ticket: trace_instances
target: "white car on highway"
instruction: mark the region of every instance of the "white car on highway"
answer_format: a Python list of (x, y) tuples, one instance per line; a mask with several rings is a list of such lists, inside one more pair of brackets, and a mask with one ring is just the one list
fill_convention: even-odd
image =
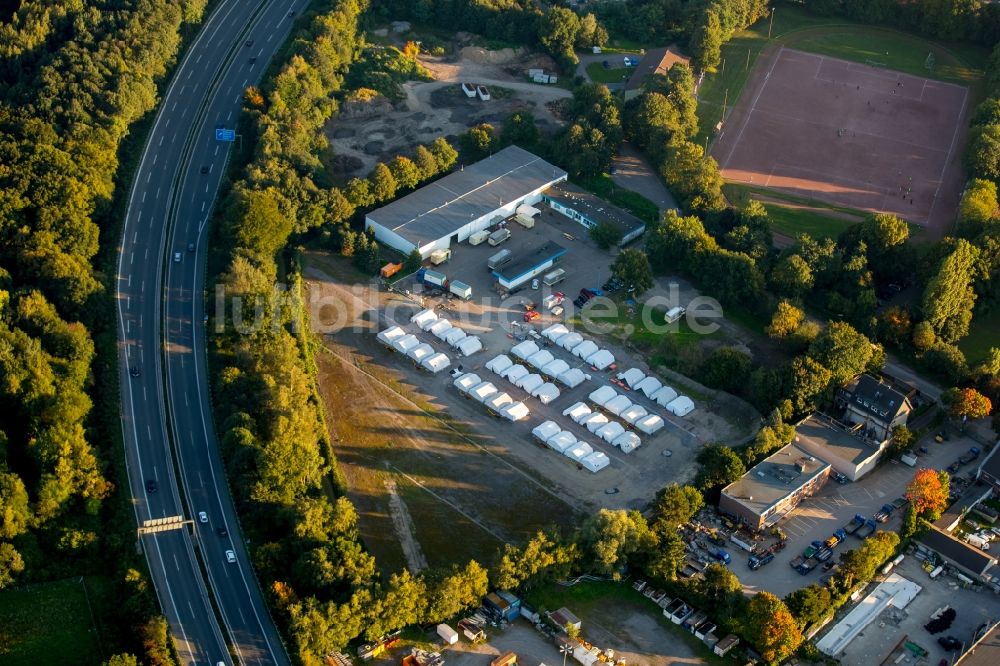
[(231, 564), (236, 562), (236, 556), (234, 550), (226, 550), (225, 553), (227, 562)]
[(198, 516), (199, 522), (204, 523), (208, 523), (208, 517), (206, 512), (202, 511), (197, 514), (199, 515)]

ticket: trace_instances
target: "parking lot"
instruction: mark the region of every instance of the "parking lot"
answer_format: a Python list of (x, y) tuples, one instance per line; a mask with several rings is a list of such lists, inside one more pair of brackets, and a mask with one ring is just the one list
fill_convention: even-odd
[[(777, 555), (772, 563), (756, 571), (749, 570), (743, 552), (731, 566), (750, 591), (767, 590), (781, 596), (801, 587), (818, 581), (824, 574), (820, 566), (804, 576), (791, 571), (787, 564), (815, 540), (824, 540), (858, 514), (871, 518), (882, 505), (902, 496), (917, 469), (924, 467), (943, 469), (976, 443), (972, 440), (952, 435), (949, 441), (940, 444), (933, 441), (933, 436), (928, 435), (917, 446), (927, 446), (928, 453), (920, 457), (916, 467), (912, 468), (896, 461), (890, 461), (880, 466), (857, 482), (840, 485), (830, 480), (816, 496), (806, 499), (785, 519), (777, 524), (788, 536), (788, 546)], [(877, 529), (895, 531), (899, 528), (902, 511), (895, 511), (886, 523), (880, 523)], [(859, 547), (861, 541), (855, 537), (849, 535), (847, 541), (838, 546), (831, 561), (837, 561), (840, 551)], [(975, 469), (972, 464), (959, 471), (958, 476), (966, 475)]]
[[(952, 636), (967, 646), (972, 642), (974, 633), (984, 622), (995, 621), (1000, 615), (1000, 598), (990, 592), (962, 589), (954, 578), (944, 575), (932, 579), (921, 568), (919, 560), (908, 555), (893, 571), (923, 588), (904, 610), (889, 608), (884, 611), (850, 643), (838, 660), (845, 666), (867, 666), (882, 663), (904, 639), (916, 644), (928, 652), (928, 656), (918, 659), (909, 654), (901, 663), (936, 666), (943, 657), (952, 662), (957, 653), (944, 651), (937, 641), (939, 637)], [(950, 628), (932, 636), (924, 627), (932, 613), (946, 606), (956, 609), (955, 621)]]

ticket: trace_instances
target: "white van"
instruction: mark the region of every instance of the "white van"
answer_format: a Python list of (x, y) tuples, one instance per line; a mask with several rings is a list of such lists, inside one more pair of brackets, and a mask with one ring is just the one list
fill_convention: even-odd
[(974, 534), (966, 534), (965, 539), (969, 544), (978, 548), (985, 551), (989, 550), (990, 543), (978, 535)]

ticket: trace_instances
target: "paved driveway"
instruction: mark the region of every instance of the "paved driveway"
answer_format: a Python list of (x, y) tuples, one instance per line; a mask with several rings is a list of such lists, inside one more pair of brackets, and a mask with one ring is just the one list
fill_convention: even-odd
[(662, 213), (669, 208), (678, 209), (677, 203), (673, 196), (664, 184), (658, 173), (637, 148), (628, 142), (624, 142), (618, 154), (614, 157), (613, 164), (617, 172), (611, 177), (615, 184), (638, 193), (656, 203)]

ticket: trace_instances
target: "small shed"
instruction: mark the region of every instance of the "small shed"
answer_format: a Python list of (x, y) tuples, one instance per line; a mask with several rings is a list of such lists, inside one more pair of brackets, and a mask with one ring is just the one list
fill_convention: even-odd
[(453, 327), (447, 331), (444, 339), (446, 343), (453, 347), (457, 347), (458, 343), (467, 337), (467, 333), (461, 328)]
[(492, 660), (490, 666), (511, 666), (517, 663), (517, 657), (516, 653), (509, 651)]
[(562, 323), (556, 323), (542, 330), (541, 334), (549, 340), (555, 341), (569, 332), (568, 328)]
[(612, 441), (612, 445), (618, 447), (623, 453), (627, 454), (633, 451), (641, 445), (641, 438), (633, 432), (624, 432)]
[(609, 422), (594, 433), (605, 441), (611, 443), (626, 431), (621, 424), (614, 422)]
[(554, 360), (540, 368), (541, 372), (548, 377), (557, 378), (570, 369), (569, 363), (561, 359), (554, 359)]
[(413, 323), (422, 328), (424, 323), (437, 321), (438, 317), (435, 311), (430, 309), (424, 309), (413, 315), (410, 320)]
[(588, 399), (592, 402), (601, 406), (605, 404), (610, 400), (618, 396), (617, 392), (610, 386), (604, 385), (589, 394)]
[(646, 416), (641, 418), (635, 422), (635, 427), (643, 433), (651, 435), (664, 427), (664, 420), (659, 415), (653, 414), (649, 414)]
[(582, 622), (571, 612), (565, 607), (560, 607), (562, 608), (548, 614), (551, 621), (560, 627), (564, 628), (569, 626), (578, 631), (582, 628)]
[(651, 375), (646, 377), (635, 386), (634, 389), (642, 392), (648, 398), (650, 398), (663, 386), (661, 381), (657, 378)]
[(569, 350), (574, 350), (576, 346), (582, 343), (584, 340), (582, 335), (576, 332), (570, 332), (559, 338), (557, 344), (564, 349)]
[(718, 642), (714, 647), (714, 653), (720, 656), (724, 656), (729, 653), (732, 649), (738, 645), (740, 641), (738, 637), (733, 634), (729, 634)]
[(490, 382), (483, 382), (469, 390), (469, 395), (473, 398), (480, 402), (485, 402), (486, 400), (499, 392), (497, 388)]
[(645, 379), (645, 374), (637, 368), (631, 368), (620, 374), (619, 373), (618, 378), (629, 386), (629, 388), (635, 389), (638, 384)]
[(425, 342), (414, 347), (407, 351), (407, 356), (418, 363), (431, 356), (435, 353), (433, 347)]
[(385, 345), (392, 345), (393, 341), (406, 335), (404, 330), (398, 326), (393, 326), (382, 331), (377, 334), (377, 339)]
[(557, 379), (569, 388), (574, 388), (583, 382), (587, 377), (583, 371), (578, 368), (571, 368), (560, 375)]
[(440, 340), (444, 340), (448, 331), (454, 327), (448, 319), (439, 319), (431, 325), (428, 331)]
[(526, 359), (526, 362), (536, 368), (541, 368), (554, 360), (553, 354), (547, 350), (540, 350)]
[(595, 473), (606, 467), (610, 464), (610, 460), (606, 454), (600, 451), (594, 451), (580, 461), (584, 467), (593, 473)]
[(496, 374), (503, 375), (503, 373), (513, 366), (513, 361), (505, 354), (500, 354), (487, 362), (485, 367)]
[(630, 424), (634, 424), (641, 418), (649, 414), (646, 409), (640, 405), (632, 404), (629, 408), (625, 410), (620, 414), (621, 418)]
[(481, 339), (477, 336), (467, 336), (460, 341), (456, 346), (458, 350), (463, 356), (467, 357), (483, 349), (483, 345)]
[(516, 381), (515, 385), (522, 389), (526, 392), (530, 394), (536, 389), (545, 383), (541, 376), (537, 374), (529, 374)]
[(578, 463), (582, 461), (587, 456), (593, 453), (593, 447), (587, 443), (578, 441), (577, 443), (564, 451), (563, 454)]
[(457, 643), (459, 639), (458, 633), (447, 624), (439, 624), (437, 627), (437, 633), (444, 641), (446, 645), (453, 645)]
[(676, 398), (678, 394), (672, 387), (664, 385), (659, 389), (650, 397), (658, 403), (661, 407), (665, 407)]
[(496, 394), (485, 401), (484, 405), (492, 412), (499, 414), (504, 407), (514, 402), (513, 398), (507, 393), (502, 392)]
[(419, 345), (420, 343), (418, 338), (412, 334), (407, 334), (394, 340), (392, 344), (394, 349), (399, 352), (405, 354), (411, 349)]

